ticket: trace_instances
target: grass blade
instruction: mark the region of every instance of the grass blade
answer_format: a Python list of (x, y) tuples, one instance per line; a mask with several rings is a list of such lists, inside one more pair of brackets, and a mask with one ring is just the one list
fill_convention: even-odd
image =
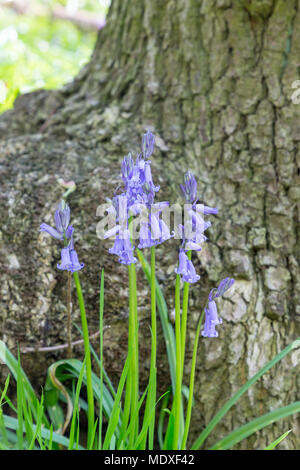
[(277, 439), (267, 446), (264, 450), (273, 450), (279, 443), (285, 439), (292, 430), (289, 430), (283, 434)]
[(103, 445), (103, 450), (108, 450), (109, 448), (110, 442), (118, 424), (121, 408), (120, 402), (126, 379), (129, 369), (130, 362), (133, 350), (131, 350), (127, 357), (120, 379), (117, 391), (117, 393), (111, 413)]
[[(49, 441), (51, 436), (52, 441), (63, 446), (67, 448), (69, 447), (69, 439), (54, 432), (49, 430), (42, 427), (41, 426), (40, 433), (41, 437), (46, 440)], [(4, 415), (3, 416), (5, 425), (7, 429), (11, 429), (15, 431), (18, 427), (18, 421), (17, 419), (10, 416)], [(37, 426), (33, 424), (32, 428), (33, 432), (35, 432)], [(84, 450), (83, 446), (79, 446), (78, 445), (79, 449)]]
[(229, 410), (246, 391), (264, 374), (277, 363), (293, 350), (300, 347), (300, 337), (299, 337), (284, 349), (263, 367), (260, 371), (247, 381), (225, 404), (222, 408), (214, 417), (192, 445), (191, 450), (198, 450), (210, 433), (219, 422)]
[[(22, 367), (20, 367), (19, 373), (22, 378), (22, 386), (23, 392), (30, 407), (32, 413), (36, 421), (38, 414), (38, 409), (39, 402), (31, 385)], [(4, 362), (7, 366), (11, 372), (15, 380), (17, 381), (18, 375), (18, 362), (2, 340), (0, 340), (0, 361)], [(43, 424), (47, 427), (49, 427), (49, 422), (44, 412), (43, 417)]]
[[(174, 394), (176, 382), (176, 343), (174, 330), (172, 325), (169, 320), (168, 312), (168, 308), (162, 291), (156, 279), (155, 283), (156, 289), (156, 300), (161, 323), (166, 346), (168, 361), (170, 371), (171, 383), (173, 392)], [(149, 264), (146, 260), (141, 250), (137, 249), (136, 252), (146, 278), (151, 287), (151, 269)], [(180, 425), (179, 440), (181, 440), (183, 436), (184, 428), (184, 421), (183, 406), (181, 406), (180, 421)]]
[(102, 432), (103, 410), (103, 372), (104, 368), (103, 361), (103, 322), (104, 300), (104, 270), (103, 268), (101, 273), (100, 290), (100, 296), (99, 317), (100, 339), (100, 343), (99, 347), (100, 351), (100, 391), (99, 414), (99, 427), (98, 431), (99, 435), (98, 444), (98, 449), (101, 450), (102, 446)]
[[(78, 409), (79, 397), (83, 379), (84, 372), (85, 370), (86, 358), (85, 358), (82, 364), (82, 366), (78, 379), (76, 387), (75, 397), (73, 407), (73, 412), (70, 431), (69, 436), (70, 443), (69, 444), (69, 449), (72, 449), (74, 446), (75, 426), (77, 415)], [(78, 425), (79, 427), (79, 423), (78, 421)]]
[(268, 413), (255, 419), (243, 426), (235, 430), (225, 437), (216, 443), (210, 450), (224, 450), (232, 448), (232, 446), (251, 435), (257, 431), (275, 422), (292, 414), (298, 413), (300, 410), (300, 400), (287, 406), (279, 408)]

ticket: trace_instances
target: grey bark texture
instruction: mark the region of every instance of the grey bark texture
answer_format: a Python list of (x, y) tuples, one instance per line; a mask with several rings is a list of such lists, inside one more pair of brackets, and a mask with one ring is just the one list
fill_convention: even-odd
[[(70, 197), (77, 252), (86, 266), (80, 274), (86, 301), (90, 333), (97, 331), (100, 269), (105, 267), (105, 325), (105, 367), (116, 382), (126, 356), (128, 304), (127, 269), (107, 252), (112, 242), (99, 240), (96, 235), (96, 208), (110, 196), (120, 182), (120, 162), (125, 153), (139, 151), (141, 136), (148, 128), (155, 133), (157, 143), (152, 165), (154, 179), (161, 187), (160, 200), (181, 201), (178, 186), (188, 168), (197, 176), (201, 201), (219, 208), (219, 215), (213, 218), (208, 240), (202, 252), (192, 256), (202, 280), (191, 288), (188, 350), (185, 371), (187, 384), (195, 322), (210, 290), (226, 275), (236, 278), (235, 290), (218, 304), (223, 320), (218, 339), (201, 339), (199, 349), (191, 440), (196, 437), (227, 399), (271, 358), (300, 334), (299, 226), (300, 106), (292, 102), (292, 83), (300, 77), (300, 9), (298, 0), (113, 0), (106, 26), (100, 33), (90, 62), (71, 83), (57, 91), (40, 91), (19, 97), (13, 109), (0, 116), (0, 255), (1, 277), (0, 321), (2, 338), (15, 353), (16, 347), (52, 345), (66, 342), (66, 274), (55, 269), (60, 257), (59, 245), (39, 232), (40, 222), (52, 223), (54, 211), (64, 191), (58, 178), (76, 181), (77, 189)], [(299, 373), (300, 351), (296, 350), (257, 383), (226, 416), (207, 441), (206, 448), (231, 430), (266, 412), (299, 399)], [(258, 433), (235, 447), (243, 449), (261, 449), (289, 428), (294, 430), (281, 445), (280, 449), (300, 449), (299, 417), (293, 416)], [(150, 331), (149, 291), (140, 268), (138, 272), (142, 378), (141, 387), (145, 386), (149, 369)], [(158, 249), (158, 277), (172, 311), (178, 245), (172, 241)], [(46, 367), (64, 355), (60, 353), (34, 353), (21, 356), (24, 367), (37, 390), (44, 383)], [(167, 360), (161, 330), (159, 336), (158, 380), (160, 393), (169, 385)], [(74, 292), (74, 321), (81, 323)], [(2, 366), (2, 379), (6, 372)]]

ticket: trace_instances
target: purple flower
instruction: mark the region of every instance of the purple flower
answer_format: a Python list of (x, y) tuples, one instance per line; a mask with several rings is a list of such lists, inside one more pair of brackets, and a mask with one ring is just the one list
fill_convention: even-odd
[(171, 234), (169, 228), (166, 224), (160, 217), (162, 210), (169, 203), (163, 202), (164, 203), (153, 204), (151, 207), (151, 212), (149, 216), (148, 220), (141, 222), (140, 233), (140, 244), (137, 246), (141, 249), (150, 247), (155, 246), (164, 242), (174, 236), (174, 233)]
[(137, 159), (133, 169), (132, 175), (130, 179), (127, 179), (126, 186), (126, 195), (128, 202), (128, 208), (137, 203), (141, 203), (145, 204), (149, 206), (153, 203), (154, 199), (155, 192), (159, 191), (160, 187), (154, 185), (152, 178), (151, 167), (151, 161), (145, 161), (140, 155)]
[(56, 229), (44, 223), (40, 225), (40, 231), (45, 232), (49, 234), (56, 239), (63, 241), (65, 245), (61, 252), (61, 263), (57, 264), (57, 268), (61, 270), (65, 270), (73, 272), (80, 270), (84, 267), (84, 263), (79, 263), (78, 257), (74, 247), (73, 235), (74, 229), (72, 225), (69, 225), (70, 219), (70, 209), (67, 203), (63, 199), (59, 205), (54, 217)]
[(115, 240), (113, 248), (109, 249), (109, 253), (114, 254), (120, 256), (118, 261), (122, 264), (129, 264), (136, 263), (137, 261), (133, 254), (134, 251), (134, 247), (131, 242), (130, 238), (130, 234), (128, 229), (119, 232)]
[(45, 223), (42, 223), (40, 226), (40, 230), (41, 232), (45, 232), (52, 236), (53, 237), (59, 240), (63, 240), (63, 233), (62, 233)]
[(69, 225), (65, 232), (65, 235), (67, 239), (71, 239), (73, 235), (74, 229), (72, 225)]
[(61, 270), (65, 270), (73, 272), (80, 270), (84, 267), (84, 263), (79, 263), (78, 257), (76, 251), (68, 246), (68, 247), (63, 248), (61, 251), (61, 264), (57, 264), (57, 268)]
[(140, 235), (139, 239), (140, 243), (139, 242), (138, 248), (141, 249), (148, 248), (154, 246), (154, 241), (152, 240), (151, 231), (149, 227), (149, 223), (147, 222), (142, 222), (140, 226)]
[(152, 179), (151, 164), (150, 160), (145, 162), (144, 173), (146, 187), (150, 187), (153, 191), (154, 192), (158, 192), (160, 188), (160, 186), (155, 186)]
[(84, 263), (79, 263), (78, 256), (75, 250), (73, 249), (71, 250), (70, 250), (71, 268), (72, 269), (70, 269), (72, 273), (76, 271), (80, 270), (84, 267)]
[(211, 290), (208, 297), (208, 303), (205, 309), (205, 322), (203, 331), (201, 333), (203, 337), (217, 337), (218, 335), (217, 331), (215, 330), (215, 326), (222, 323), (222, 319), (218, 317), (217, 307), (216, 303), (214, 299), (222, 296), (234, 283), (234, 279), (228, 278), (224, 278), (220, 283), (218, 287)]
[(71, 270), (72, 261), (71, 260), (70, 253), (70, 249), (67, 247), (66, 247), (61, 250), (61, 264), (57, 264), (57, 268), (61, 270)]
[(152, 154), (154, 150), (155, 138), (153, 134), (150, 131), (146, 131), (148, 132), (144, 134), (142, 138), (142, 152), (143, 154), (145, 159), (149, 159)]
[(73, 227), (69, 226), (70, 216), (70, 209), (68, 205), (65, 201), (61, 201), (55, 213), (54, 219), (56, 228), (51, 227), (47, 224), (43, 223), (40, 226), (40, 231), (47, 233), (56, 239), (60, 240), (64, 240), (64, 237), (68, 239), (71, 238), (73, 231)]
[(174, 269), (176, 273), (181, 275), (184, 282), (193, 283), (197, 282), (200, 278), (200, 276), (196, 274), (195, 268), (194, 267), (192, 263), (188, 258), (185, 252), (181, 249), (179, 253), (179, 263), (178, 268)]
[(211, 301), (215, 298), (217, 298), (223, 296), (224, 294), (234, 283), (235, 282), (233, 278), (231, 278), (227, 277), (221, 281), (218, 287), (211, 290), (209, 294), (209, 301)]
[[(172, 236), (166, 224), (159, 217), (162, 207), (169, 203), (154, 204), (155, 193), (159, 190), (159, 186), (155, 186), (152, 178), (150, 157), (154, 150), (155, 139), (152, 133), (149, 131), (142, 136), (142, 152), (137, 156), (135, 164), (130, 153), (123, 159), (122, 166), (122, 178), (125, 184), (125, 190), (121, 195), (113, 197), (112, 206), (107, 210), (116, 215), (116, 226), (106, 232), (105, 237), (106, 238), (117, 234), (114, 245), (108, 252), (119, 255), (119, 262), (125, 264), (135, 263), (137, 261), (134, 255), (134, 248), (131, 244), (130, 237), (127, 236), (130, 217), (138, 215), (144, 210), (148, 211), (155, 206), (156, 213), (146, 217), (146, 220), (141, 222), (140, 231), (140, 239), (139, 248), (144, 248), (154, 246), (167, 240)], [(121, 211), (122, 202), (126, 202), (126, 208)]]
[(211, 214), (218, 214), (218, 210), (217, 208), (213, 208), (206, 206), (204, 206), (204, 215)]
[(197, 197), (197, 182), (192, 172), (188, 171), (184, 176), (184, 184), (180, 186), (186, 200), (188, 202), (192, 204), (196, 201)]
[(201, 251), (201, 246), (208, 238), (204, 235), (204, 231), (211, 226), (211, 222), (204, 220), (203, 216), (209, 214), (217, 214), (219, 209), (197, 204), (197, 182), (192, 172), (188, 171), (184, 176), (184, 184), (180, 186), (186, 201), (190, 204), (189, 208), (185, 206), (185, 217), (186, 217), (184, 225), (180, 225), (179, 229), (179, 233), (182, 240), (182, 248), (186, 251), (194, 250)]
[(215, 328), (215, 326), (216, 324), (212, 321), (210, 313), (208, 308), (205, 308), (205, 321), (204, 328), (201, 333), (203, 337), (218, 337), (218, 333)]
[(59, 232), (64, 232), (66, 231), (69, 224), (70, 218), (70, 209), (68, 205), (69, 204), (66, 204), (64, 200), (62, 200), (59, 205), (58, 209), (56, 210), (54, 218), (55, 218), (55, 223), (57, 228)]
[(133, 174), (134, 166), (134, 164), (131, 153), (128, 154), (128, 155), (124, 157), (121, 167), (122, 169), (122, 175), (123, 181), (124, 181), (126, 185), (129, 179), (130, 180)]

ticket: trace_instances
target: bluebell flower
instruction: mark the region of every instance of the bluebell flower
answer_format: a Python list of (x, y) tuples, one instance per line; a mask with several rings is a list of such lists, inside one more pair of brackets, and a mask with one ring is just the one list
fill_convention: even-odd
[(74, 248), (73, 234), (74, 230), (73, 226), (69, 225), (70, 221), (70, 209), (68, 205), (65, 201), (61, 201), (55, 213), (54, 219), (56, 228), (54, 228), (44, 223), (40, 225), (40, 231), (45, 232), (49, 234), (56, 239), (63, 241), (65, 245), (61, 251), (61, 263), (57, 264), (57, 268), (61, 270), (65, 270), (73, 272), (77, 271), (83, 268), (84, 264), (79, 262), (77, 254)]
[(70, 249), (70, 247), (64, 247), (61, 251), (61, 264), (57, 264), (57, 268), (61, 270), (65, 270), (73, 272), (80, 270), (84, 267), (84, 263), (79, 263), (78, 256), (75, 250), (74, 249)]
[(216, 208), (212, 208), (208, 206), (204, 206), (204, 212), (203, 210), (204, 215), (211, 214), (218, 214), (218, 209)]
[(113, 248), (109, 249), (109, 253), (119, 256), (119, 260), (118, 261), (122, 264), (128, 265), (137, 262), (137, 260), (134, 256), (134, 247), (131, 242), (130, 238), (130, 234), (128, 229), (119, 232), (115, 240)]
[(149, 248), (155, 245), (152, 239), (151, 230), (150, 230), (148, 221), (145, 222), (142, 222), (140, 226), (140, 230), (139, 243), (138, 248), (140, 249)]
[(203, 215), (212, 214), (218, 214), (218, 208), (213, 208), (199, 204), (197, 204), (197, 182), (192, 172), (188, 171), (184, 176), (184, 184), (180, 186), (186, 201), (190, 205), (185, 207), (185, 220), (184, 225), (180, 224), (177, 228), (177, 231), (182, 241), (182, 242), (179, 254), (179, 267), (176, 271), (177, 273), (182, 274), (184, 270), (181, 266), (186, 266), (185, 269), (189, 268), (191, 275), (187, 276), (182, 275), (182, 279), (186, 282), (197, 282), (194, 280), (201, 277), (193, 274), (195, 270), (193, 264), (187, 257), (185, 259), (183, 252), (192, 251), (201, 251), (202, 245), (208, 238), (204, 235), (205, 230), (211, 226), (211, 222), (204, 220)]
[(149, 159), (152, 154), (154, 150), (155, 138), (153, 134), (150, 131), (146, 131), (148, 132), (144, 134), (142, 138), (142, 152), (143, 154), (145, 159)]
[(71, 267), (72, 263), (70, 255), (70, 251), (69, 247), (66, 247), (61, 250), (61, 264), (57, 264), (57, 268), (61, 270), (71, 270)]
[(55, 218), (55, 223), (57, 228), (60, 232), (64, 232), (67, 230), (70, 220), (70, 209), (67, 203), (66, 204), (64, 200), (62, 200), (59, 205), (58, 209), (56, 210), (54, 218)]
[[(159, 218), (162, 207), (154, 203), (155, 194), (160, 188), (153, 183), (150, 158), (154, 150), (155, 139), (152, 133), (149, 131), (142, 136), (142, 152), (137, 156), (135, 164), (130, 153), (122, 159), (122, 178), (125, 185), (125, 190), (121, 195), (113, 197), (112, 206), (107, 210), (116, 216), (116, 225), (105, 233), (104, 238), (108, 238), (112, 236), (116, 235), (114, 246), (108, 252), (119, 255), (119, 262), (125, 264), (135, 263), (137, 261), (134, 255), (134, 248), (131, 243), (130, 238), (127, 234), (130, 217), (140, 214), (142, 210), (148, 210), (147, 215), (154, 206), (157, 212), (148, 216), (147, 220), (142, 221), (140, 228), (140, 239), (139, 248), (147, 248), (163, 242), (169, 239), (172, 235), (164, 221)], [(120, 215), (120, 208), (124, 201), (126, 208)], [(158, 203), (164, 205), (169, 203)]]
[(148, 220), (141, 222), (140, 233), (140, 242), (138, 246), (140, 249), (147, 248), (158, 245), (168, 240), (175, 235), (173, 231), (171, 234), (169, 228), (162, 218), (159, 217), (164, 207), (168, 206), (170, 204), (167, 202), (163, 202), (161, 203), (153, 204), (151, 207), (151, 211), (148, 217)]
[(73, 231), (73, 227), (70, 225), (69, 227), (70, 217), (70, 209), (68, 205), (62, 200), (55, 213), (54, 219), (56, 228), (51, 227), (47, 224), (43, 223), (40, 226), (40, 232), (46, 232), (54, 238), (60, 240), (64, 240), (64, 236), (68, 239), (71, 238)]
[(151, 163), (150, 161), (146, 161), (145, 164), (144, 171), (145, 183), (146, 187), (150, 188), (154, 191), (152, 192), (158, 192), (160, 188), (160, 186), (155, 186), (153, 182), (151, 168)]
[(184, 176), (184, 184), (180, 186), (184, 196), (187, 202), (191, 204), (194, 204), (197, 199), (197, 182), (192, 172), (189, 171), (188, 170)]
[(218, 332), (217, 332), (215, 327), (217, 323), (215, 323), (212, 321), (210, 313), (209, 308), (205, 308), (205, 319), (204, 328), (201, 333), (203, 337), (210, 337), (210, 338), (214, 337), (218, 337)]
[(80, 270), (84, 267), (84, 263), (81, 263), (79, 262), (77, 253), (74, 248), (73, 250), (70, 250), (70, 254), (71, 264), (70, 270), (72, 273), (76, 271)]
[(222, 323), (222, 319), (218, 316), (217, 307), (216, 303), (214, 299), (222, 296), (234, 283), (234, 279), (230, 278), (224, 278), (220, 283), (218, 287), (211, 290), (208, 297), (208, 301), (207, 306), (205, 309), (205, 322), (203, 331), (201, 333), (203, 337), (217, 337), (218, 333), (215, 328), (215, 326)]
[(197, 282), (200, 278), (200, 276), (196, 274), (196, 272), (192, 262), (188, 258), (188, 257), (183, 249), (181, 249), (179, 253), (179, 263), (178, 268), (174, 269), (176, 273), (181, 275), (182, 279), (184, 282), (193, 283)]
[(208, 238), (204, 235), (204, 231), (211, 226), (211, 222), (204, 220), (203, 216), (209, 214), (217, 214), (219, 209), (197, 204), (197, 182), (192, 172), (188, 171), (184, 176), (184, 184), (180, 186), (186, 200), (191, 205), (188, 207), (184, 207), (187, 215), (187, 220), (185, 220), (185, 225), (180, 225), (180, 230), (182, 241), (182, 246), (185, 251), (194, 250), (201, 251), (201, 246)]
[(134, 166), (134, 164), (131, 153), (128, 154), (128, 155), (124, 157), (121, 167), (122, 171), (122, 177), (125, 184), (127, 185), (128, 180), (130, 180), (133, 174)]
[(230, 278), (228, 277), (222, 280), (217, 288), (213, 288), (210, 292), (208, 297), (209, 299), (209, 301), (211, 301), (216, 298), (223, 296), (224, 294), (234, 283), (235, 282), (233, 278)]

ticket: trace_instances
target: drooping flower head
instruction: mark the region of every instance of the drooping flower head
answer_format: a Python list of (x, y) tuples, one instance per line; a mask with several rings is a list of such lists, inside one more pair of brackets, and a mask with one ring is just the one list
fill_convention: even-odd
[(61, 251), (61, 263), (57, 264), (57, 268), (61, 270), (66, 270), (72, 272), (72, 273), (76, 271), (80, 270), (84, 267), (84, 263), (80, 263), (78, 259), (78, 256), (75, 250), (76, 249), (70, 249), (69, 245), (68, 247), (63, 248)]
[[(211, 226), (211, 221), (204, 221), (204, 216), (208, 214), (218, 214), (218, 209), (209, 207), (202, 204), (197, 204), (197, 182), (192, 172), (188, 170), (184, 176), (184, 184), (180, 186), (186, 201), (189, 204), (185, 204), (185, 218), (184, 225), (180, 224), (177, 229), (182, 242), (179, 254), (179, 267), (174, 271), (178, 274), (182, 274), (182, 279), (186, 282), (196, 282), (197, 277), (201, 278), (196, 275), (185, 276), (181, 267), (184, 261), (185, 265), (193, 272), (194, 268), (191, 261), (184, 258), (183, 252), (192, 251), (201, 251), (202, 245), (208, 238), (204, 235), (204, 231)], [(190, 281), (186, 279), (192, 279)]]
[(145, 160), (149, 159), (153, 152), (154, 151), (155, 139), (154, 135), (149, 131), (148, 131), (143, 135), (142, 140), (142, 152)]
[(64, 246), (61, 251), (61, 263), (57, 264), (57, 268), (61, 270), (65, 270), (73, 272), (77, 271), (83, 268), (84, 264), (79, 262), (77, 254), (74, 248), (73, 236), (74, 230), (72, 225), (69, 225), (70, 219), (70, 209), (67, 203), (63, 199), (59, 205), (56, 211), (54, 217), (56, 229), (44, 223), (40, 224), (40, 232), (46, 232), (54, 238), (64, 242)]
[(131, 178), (133, 174), (134, 166), (134, 164), (131, 153), (130, 153), (126, 156), (125, 156), (122, 162), (121, 168), (122, 170), (122, 178), (125, 184), (126, 186), (127, 184), (127, 183)]
[(155, 204), (152, 204), (146, 216), (145, 220), (142, 220), (140, 228), (140, 242), (138, 246), (140, 249), (147, 248), (158, 245), (168, 240), (174, 236), (174, 232), (171, 233), (169, 227), (161, 217), (163, 210), (169, 206), (169, 202), (166, 201)]
[(203, 337), (217, 337), (218, 333), (215, 328), (217, 325), (222, 323), (222, 319), (218, 316), (217, 307), (216, 303), (214, 299), (223, 296), (226, 291), (233, 285), (235, 279), (229, 278), (224, 278), (220, 283), (218, 287), (211, 290), (208, 297), (208, 301), (207, 305), (205, 309), (205, 321), (204, 328), (201, 333)]
[(179, 263), (178, 268), (175, 269), (176, 274), (180, 274), (184, 282), (193, 283), (197, 282), (200, 278), (200, 276), (196, 274), (196, 272), (193, 263), (191, 262), (183, 249), (181, 249), (179, 253)]
[(54, 217), (56, 229), (52, 227), (47, 224), (43, 223), (40, 226), (40, 232), (46, 232), (54, 238), (59, 240), (70, 239), (72, 235), (73, 231), (73, 226), (69, 225), (70, 219), (70, 209), (68, 205), (65, 201), (61, 201), (56, 211)]
[(128, 265), (137, 262), (137, 260), (134, 256), (134, 247), (130, 239), (130, 233), (128, 229), (124, 230), (121, 230), (118, 234), (115, 240), (114, 246), (109, 249), (109, 253), (119, 256), (119, 263)]
[(184, 184), (181, 184), (180, 186), (187, 203), (194, 204), (197, 199), (197, 182), (192, 172), (188, 171), (187, 171), (184, 176)]

